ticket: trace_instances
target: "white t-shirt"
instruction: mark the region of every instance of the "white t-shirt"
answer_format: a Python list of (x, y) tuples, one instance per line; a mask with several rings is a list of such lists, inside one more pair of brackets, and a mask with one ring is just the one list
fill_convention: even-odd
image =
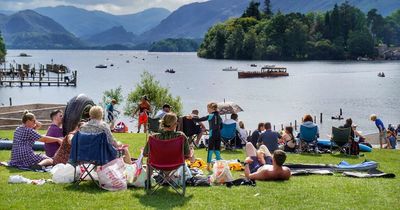
[(248, 135), (247, 131), (245, 129), (239, 128), (238, 133), (239, 131), (239, 135), (242, 141), (246, 142)]
[(160, 110), (156, 113), (155, 118), (160, 118), (160, 119), (167, 113), (162, 110)]

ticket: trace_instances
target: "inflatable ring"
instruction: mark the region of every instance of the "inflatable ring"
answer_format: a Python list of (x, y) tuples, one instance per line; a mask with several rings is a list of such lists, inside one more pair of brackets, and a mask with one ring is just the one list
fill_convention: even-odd
[(64, 136), (65, 136), (76, 128), (76, 127), (81, 120), (82, 119), (89, 119), (89, 111), (91, 107), (95, 105), (92, 99), (91, 99), (87, 96), (84, 94), (79, 94), (79, 95), (72, 98), (68, 103), (65, 109), (63, 120), (63, 132)]

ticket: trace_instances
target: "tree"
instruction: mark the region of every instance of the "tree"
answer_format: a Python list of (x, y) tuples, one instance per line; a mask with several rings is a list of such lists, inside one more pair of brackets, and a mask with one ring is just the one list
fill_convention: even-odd
[(306, 53), (306, 44), (308, 40), (308, 27), (300, 21), (298, 20), (293, 20), (285, 32), (285, 42), (284, 55), (288, 58), (295, 59), (299, 59), (304, 58), (304, 57)]
[(209, 30), (206, 34), (202, 44), (201, 44), (197, 54), (198, 54), (199, 57), (212, 58), (217, 58), (221, 59), (224, 58), (224, 50), (226, 39), (225, 35), (226, 37), (225, 25), (221, 24), (217, 24), (212, 27)]
[(241, 54), (242, 54), (241, 49), (242, 51), (242, 44), (244, 37), (244, 32), (240, 24), (237, 27), (236, 25), (232, 32), (229, 36), (225, 45), (224, 54), (224, 58), (229, 59), (238, 59)]
[(270, 19), (273, 15), (271, 4), (270, 0), (265, 0), (264, 3), (264, 14), (267, 19)]
[(4, 41), (1, 34), (1, 30), (0, 32), (0, 63), (3, 62), (6, 54), (6, 49)]
[(258, 2), (251, 1), (249, 4), (249, 5), (245, 11), (242, 15), (242, 17), (253, 17), (258, 20), (262, 19), (261, 18), (259, 9), (260, 3)]
[(132, 116), (133, 112), (137, 107), (141, 97), (144, 95), (148, 96), (151, 106), (151, 112), (153, 116), (156, 114), (156, 110), (160, 110), (165, 103), (169, 103), (172, 107), (172, 111), (178, 115), (182, 115), (182, 104), (180, 96), (174, 97), (169, 93), (169, 89), (161, 86), (159, 81), (155, 80), (154, 75), (153, 75), (146, 71), (141, 74), (141, 81), (136, 86), (135, 90), (128, 94), (125, 110), (124, 114), (128, 116)]
[(374, 42), (372, 37), (368, 31), (356, 31), (354, 32), (350, 32), (348, 41), (348, 45), (350, 56), (350, 57), (355, 58), (359, 56), (367, 56), (372, 57), (374, 54)]
[(333, 39), (338, 38), (336, 37), (341, 36), (341, 28), (340, 30), (341, 25), (341, 21), (339, 12), (339, 8), (337, 4), (336, 3), (332, 12), (331, 11), (330, 20), (329, 30), (330, 34), (330, 38)]
[(120, 104), (124, 101), (124, 99), (122, 93), (122, 88), (120, 85), (118, 88), (114, 89), (107, 90), (103, 92), (102, 102), (101, 103), (100, 102), (101, 106), (105, 106), (106, 104), (110, 103), (112, 99), (115, 99), (119, 105)]
[(257, 36), (254, 30), (250, 30), (247, 34), (246, 32), (243, 42), (243, 56), (240, 58), (245, 59), (253, 59), (253, 57), (256, 47), (256, 36)]
[(386, 44), (391, 45), (400, 46), (400, 9), (398, 10), (390, 15), (391, 16), (386, 17), (385, 20), (384, 35), (383, 39)]

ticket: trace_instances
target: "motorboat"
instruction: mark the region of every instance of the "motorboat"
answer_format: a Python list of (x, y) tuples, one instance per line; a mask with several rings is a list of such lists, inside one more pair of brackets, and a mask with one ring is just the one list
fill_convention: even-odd
[(99, 64), (101, 65), (96, 65), (95, 68), (107, 68), (107, 65)]
[(237, 68), (233, 68), (231, 65), (230, 67), (224, 68), (223, 67), (222, 71), (236, 71), (239, 69)]

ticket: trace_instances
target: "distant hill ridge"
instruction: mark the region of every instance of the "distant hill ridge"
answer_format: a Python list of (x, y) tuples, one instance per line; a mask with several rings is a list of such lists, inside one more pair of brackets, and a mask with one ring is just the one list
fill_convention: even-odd
[(82, 47), (83, 43), (72, 34), (69, 32), (62, 26), (50, 18), (39, 14), (32, 10), (24, 10), (9, 16), (0, 16), (0, 29), (4, 37), (7, 47), (14, 48), (41, 48), (39, 49), (48, 48), (77, 48)]
[(58, 6), (56, 7), (45, 7), (34, 9), (39, 13), (53, 19), (62, 25), (68, 30), (80, 38), (88, 38), (91, 36), (110, 29), (116, 26), (123, 26), (128, 32), (132, 32), (135, 34), (140, 34), (156, 26), (162, 20), (170, 14), (169, 10), (162, 8), (151, 8), (135, 14), (123, 15), (115, 15), (100, 11), (91, 11), (71, 6)]
[(90, 45), (95, 46), (105, 46), (115, 44), (122, 44), (129, 45), (133, 46), (134, 40), (136, 36), (131, 32), (126, 31), (126, 29), (122, 26), (115, 26), (108, 30), (101, 32), (90, 37), (86, 39), (83, 40)]

